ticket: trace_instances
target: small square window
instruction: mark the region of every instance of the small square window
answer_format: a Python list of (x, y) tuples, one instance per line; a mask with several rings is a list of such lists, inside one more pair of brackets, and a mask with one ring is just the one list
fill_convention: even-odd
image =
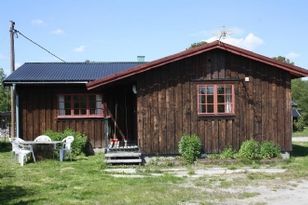
[(198, 114), (201, 115), (208, 115), (206, 114), (213, 115), (234, 114), (234, 85), (232, 84), (205, 84), (201, 85), (198, 85)]

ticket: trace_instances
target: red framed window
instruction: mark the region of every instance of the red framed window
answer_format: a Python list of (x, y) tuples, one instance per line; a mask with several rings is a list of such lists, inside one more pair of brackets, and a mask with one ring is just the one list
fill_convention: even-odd
[(80, 117), (84, 118), (89, 117), (104, 117), (104, 109), (102, 100), (102, 96), (97, 94), (64, 94), (58, 96), (58, 117), (64, 117), (62, 118), (71, 117)]
[(198, 115), (230, 115), (234, 114), (234, 109), (235, 105), (234, 98), (235, 100), (234, 91), (234, 85), (232, 84), (201, 84), (197, 86), (198, 88), (198, 100), (197, 98), (198, 106)]

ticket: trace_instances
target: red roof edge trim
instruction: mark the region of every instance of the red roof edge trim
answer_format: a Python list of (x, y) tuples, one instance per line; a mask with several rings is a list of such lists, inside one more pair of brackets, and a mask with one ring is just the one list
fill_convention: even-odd
[(119, 73), (112, 75), (108, 76), (104, 78), (89, 82), (86, 86), (88, 90), (90, 90), (110, 83), (116, 81), (147, 71), (179, 60), (206, 52), (212, 50), (216, 48), (224, 50), (237, 55), (241, 56), (263, 63), (279, 68), (288, 72), (297, 77), (303, 77), (308, 76), (308, 71), (300, 67), (289, 64), (282, 63), (275, 60), (253, 52), (234, 46), (218, 41), (214, 41), (214, 42), (203, 45), (199, 47), (189, 49), (166, 57), (144, 64), (140, 65)]
[(165, 65), (172, 62), (186, 58), (192, 56), (211, 50), (218, 47), (217, 41), (214, 42), (210, 43), (209, 43), (199, 47), (189, 49), (160, 59), (144, 64), (134, 67), (123, 72), (120, 72), (116, 74), (108, 76), (108, 77), (92, 81), (87, 84), (87, 89), (90, 90), (96, 88), (100, 86), (105, 85), (118, 80), (147, 71), (148, 70)]

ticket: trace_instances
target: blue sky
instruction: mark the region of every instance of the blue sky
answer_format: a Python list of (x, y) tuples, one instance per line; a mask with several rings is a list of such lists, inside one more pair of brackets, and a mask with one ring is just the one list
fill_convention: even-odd
[[(212, 1), (204, 0), (151, 0), (147, 1), (141, 0), (112, 0), (108, 1), (100, 0), (23, 0), (2, 0), (0, 10), (0, 67), (5, 69), (6, 74), (10, 73), (9, 54), (9, 20), (15, 20), (16, 28), (60, 57), (67, 61), (135, 61), (137, 55), (145, 55), (148, 62), (183, 50), (192, 43), (204, 40), (209, 41), (213, 40), (219, 36), (219, 32), (223, 29), (229, 33), (224, 41), (270, 57), (281, 55), (290, 58), (297, 65), (308, 69), (308, 43), (307, 39), (308, 33), (308, 1), (302, 0), (282, 0), (278, 1), (268, 0), (249, 1), (245, 0), (232, 1), (228, 0)], [(25, 62), (52, 62), (58, 60), (51, 56), (21, 37), (18, 37), (15, 41), (16, 65), (19, 66)]]

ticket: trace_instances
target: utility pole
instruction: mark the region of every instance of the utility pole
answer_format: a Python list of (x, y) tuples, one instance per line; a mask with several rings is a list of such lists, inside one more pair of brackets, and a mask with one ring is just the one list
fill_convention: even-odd
[[(10, 24), (11, 22), (9, 33), (10, 31), (10, 58), (11, 72), (13, 73), (15, 70), (15, 60), (14, 43), (14, 38), (15, 30), (14, 25), (15, 27), (15, 23), (14, 21), (10, 21)], [(11, 133), (11, 138), (15, 138), (15, 97), (16, 93), (15, 92), (15, 85), (14, 85), (12, 86), (11, 87), (11, 125), (10, 129), (11, 129), (10, 135)]]

